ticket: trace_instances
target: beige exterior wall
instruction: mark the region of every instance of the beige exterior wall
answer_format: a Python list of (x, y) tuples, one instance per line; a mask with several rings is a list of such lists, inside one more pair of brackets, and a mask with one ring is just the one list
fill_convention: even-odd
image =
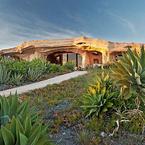
[[(63, 53), (61, 54), (60, 55), (60, 60), (62, 54), (62, 62), (65, 63), (66, 59), (65, 54), (68, 53), (75, 53), (80, 55), (79, 60), (79, 67), (80, 65), (84, 68), (89, 65), (92, 65), (96, 63), (102, 64), (106, 64), (111, 61), (116, 59), (118, 55), (123, 52), (126, 52), (128, 47), (132, 48), (130, 49), (135, 49), (140, 50), (140, 47), (144, 44), (138, 43), (122, 43), (112, 42), (104, 40), (99, 39), (95, 39), (85, 37), (81, 37), (77, 38), (64, 39), (48, 40), (36, 40), (25, 42), (18, 46), (14, 48), (11, 48), (6, 50), (2, 50), (0, 51), (0, 55), (5, 56), (9, 56), (9, 55), (15, 59), (16, 58), (17, 58), (30, 61), (36, 58), (38, 58), (47, 59), (51, 54), (56, 53)], [(52, 59), (55, 59), (55, 56), (53, 56)]]

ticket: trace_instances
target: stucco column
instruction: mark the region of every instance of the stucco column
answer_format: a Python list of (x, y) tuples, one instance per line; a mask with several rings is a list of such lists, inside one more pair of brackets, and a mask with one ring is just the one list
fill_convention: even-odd
[(110, 57), (109, 52), (106, 52), (106, 62), (107, 64), (110, 60)]
[(39, 58), (42, 58), (42, 56), (40, 52), (35, 51), (34, 53), (29, 56), (29, 60), (31, 61), (31, 60)]
[(82, 58), (82, 68), (85, 68), (86, 67), (85, 60), (86, 62), (86, 57), (83, 53)]
[(102, 55), (102, 64), (104, 64), (108, 62), (109, 62), (109, 53), (107, 52), (103, 52)]
[(89, 57), (87, 52), (83, 52), (85, 53), (82, 53), (82, 68), (86, 68), (86, 66), (90, 64), (89, 61), (90, 63)]

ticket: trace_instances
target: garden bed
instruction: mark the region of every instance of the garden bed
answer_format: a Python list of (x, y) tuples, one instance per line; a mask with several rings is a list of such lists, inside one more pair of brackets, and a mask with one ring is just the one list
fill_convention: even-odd
[(0, 87), (0, 91), (5, 91), (3, 90), (11, 89), (17, 87), (26, 85), (31, 84), (33, 83), (42, 81), (48, 79), (61, 75), (66, 74), (74, 71), (66, 71), (64, 72), (49, 73), (41, 76), (42, 77), (35, 81), (30, 81), (22, 82), (21, 84), (17, 85), (5, 84), (1, 84)]
[(60, 75), (71, 72), (74, 70), (74, 64), (70, 62), (63, 65), (52, 64), (46, 61), (39, 59), (35, 59), (29, 62), (27, 61), (15, 60), (11, 60), (7, 58), (1, 58), (0, 61), (0, 91), (28, 84), (32, 84), (31, 83), (40, 81), (54, 77), (58, 75)]

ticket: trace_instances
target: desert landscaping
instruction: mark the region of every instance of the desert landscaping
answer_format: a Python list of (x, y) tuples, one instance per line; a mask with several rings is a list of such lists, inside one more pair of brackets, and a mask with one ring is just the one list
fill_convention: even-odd
[[(35, 41), (25, 43), (17, 47), (0, 51), (1, 56), (0, 63), (0, 103), (1, 115), (0, 120), (1, 124), (0, 135), (0, 141), (1, 145), (26, 145), (30, 144), (37, 145), (47, 145), (51, 144), (68, 145), (105, 145), (111, 144), (116, 145), (121, 144), (125, 145), (132, 144), (144, 144), (144, 124), (145, 120), (144, 111), (144, 104), (145, 88), (144, 84), (145, 74), (145, 52), (143, 44), (139, 44), (117, 43), (112, 44), (113, 49), (105, 47), (104, 43), (97, 40), (83, 37), (83, 41), (79, 39), (80, 47), (74, 49), (73, 47), (63, 49), (62, 46), (64, 47), (64, 40), (58, 41), (62, 41), (61, 45), (57, 46), (61, 48), (53, 48), (49, 49), (50, 45), (54, 46), (55, 45), (54, 41)], [(45, 44), (40, 42), (45, 42), (45, 43), (46, 48), (40, 49), (47, 55), (47, 59), (38, 56), (37, 48)], [(84, 59), (82, 53), (82, 61), (79, 62), (76, 53), (81, 51), (86, 54)], [(106, 60), (102, 60), (104, 52), (106, 54), (110, 54)], [(98, 59), (99, 64), (94, 60)], [(32, 47), (32, 43), (36, 44)], [(53, 53), (53, 57), (49, 54)], [(102, 53), (101, 57), (98, 56)], [(50, 42), (46, 45), (46, 42)], [(71, 58), (69, 52), (71, 52)]]
[(145, 145), (145, 7), (145, 0), (123, 0), (119, 1), (115, 0), (0, 0), (0, 145)]

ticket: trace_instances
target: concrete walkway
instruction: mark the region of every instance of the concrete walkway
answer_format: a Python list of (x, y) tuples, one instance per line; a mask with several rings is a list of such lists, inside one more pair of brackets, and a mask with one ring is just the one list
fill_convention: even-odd
[(37, 89), (43, 88), (47, 86), (48, 85), (54, 84), (58, 84), (66, 80), (68, 80), (72, 78), (79, 77), (77, 76), (83, 75), (87, 73), (87, 71), (76, 71), (62, 75), (57, 76), (53, 78), (48, 79), (43, 81), (38, 82), (26, 85), (14, 88), (2, 91), (0, 91), (0, 95), (3, 96), (9, 96), (11, 93), (12, 95), (15, 94), (17, 91), (17, 94), (21, 94), (24, 93)]

